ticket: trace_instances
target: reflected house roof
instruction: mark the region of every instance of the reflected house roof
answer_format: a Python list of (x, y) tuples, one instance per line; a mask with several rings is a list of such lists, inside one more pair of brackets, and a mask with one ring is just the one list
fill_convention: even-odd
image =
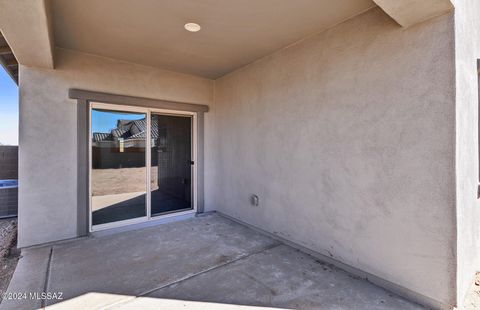
[[(117, 127), (113, 129), (109, 132), (93, 132), (92, 142), (99, 142), (118, 141), (121, 137), (124, 141), (133, 140), (142, 140), (146, 139), (146, 130), (147, 126), (146, 119), (139, 120), (117, 120)], [(158, 139), (159, 137), (158, 122), (152, 122), (152, 139)]]
[(94, 132), (92, 141), (94, 142), (107, 141), (113, 141), (113, 138), (111, 134), (110, 133), (106, 133)]

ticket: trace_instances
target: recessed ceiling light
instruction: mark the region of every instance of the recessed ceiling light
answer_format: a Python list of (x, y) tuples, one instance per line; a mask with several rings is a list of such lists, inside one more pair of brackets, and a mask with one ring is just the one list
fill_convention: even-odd
[(193, 32), (197, 32), (201, 30), (201, 26), (199, 24), (195, 23), (188, 23), (184, 25), (184, 28), (188, 31)]

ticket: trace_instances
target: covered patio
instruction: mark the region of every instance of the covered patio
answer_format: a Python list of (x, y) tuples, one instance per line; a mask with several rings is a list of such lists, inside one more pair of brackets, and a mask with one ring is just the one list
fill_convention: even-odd
[(167, 308), (204, 309), (208, 304), (208, 310), (217, 304), (222, 304), (222, 309), (228, 305), (256, 306), (280, 308), (325, 309), (419, 309), (420, 307), (368, 282), (270, 237), (218, 214), (211, 214), (143, 229), (87, 238), (35, 248), (24, 249), (16, 271), (7, 292), (41, 292), (62, 293), (62, 300), (45, 300), (44, 304), (39, 300), (5, 300), (1, 305), (1, 309), (27, 309), (55, 305), (52, 309), (99, 308), (133, 308), (143, 306)]
[(19, 134), (18, 247), (23, 255), (8, 292), (62, 293), (63, 300), (38, 297), (4, 301), (0, 307), (25, 308), (48, 306), (94, 308), (163, 303), (183, 302), (182, 307), (202, 307), (202, 303), (256, 307), (315, 309), (405, 309), (418, 307), (413, 303), (440, 310), (462, 307), (480, 264), (479, 90), (480, 54), (480, 2), (473, 0), (261, 0), (230, 1), (220, 0), (68, 0), (0, 0), (0, 32), (5, 39), (6, 52), (17, 60), (6, 68), (18, 68), (19, 98)]

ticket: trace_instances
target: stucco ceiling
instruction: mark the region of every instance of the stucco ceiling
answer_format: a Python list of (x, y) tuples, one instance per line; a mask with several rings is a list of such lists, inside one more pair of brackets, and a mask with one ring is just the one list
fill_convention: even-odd
[[(370, 0), (179, 0), (52, 0), (55, 45), (61, 47), (175, 71), (211, 78), (216, 78), (258, 59), (307, 36), (321, 31), (367, 10), (376, 5)], [(196, 22), (202, 26), (202, 31), (195, 33), (186, 32), (183, 27), (186, 22)]]

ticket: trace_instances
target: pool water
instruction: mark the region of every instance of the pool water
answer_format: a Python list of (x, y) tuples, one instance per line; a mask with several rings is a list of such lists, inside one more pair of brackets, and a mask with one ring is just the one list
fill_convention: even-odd
[(18, 180), (14, 179), (8, 179), (4, 180), (0, 180), (0, 189), (7, 188), (17, 188), (18, 186)]

